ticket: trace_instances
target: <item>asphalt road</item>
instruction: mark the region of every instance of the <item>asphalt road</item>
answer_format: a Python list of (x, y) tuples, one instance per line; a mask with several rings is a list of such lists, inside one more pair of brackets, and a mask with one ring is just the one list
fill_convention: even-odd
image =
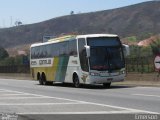
[(160, 119), (160, 116), (155, 115), (160, 113), (160, 88), (156, 87), (145, 87), (125, 86), (113, 85), (110, 89), (106, 89), (99, 85), (97, 86), (92, 86), (86, 85), (79, 88), (75, 88), (70, 84), (64, 84), (66, 85), (58, 84), (43, 86), (39, 85), (37, 81), (24, 80), (4, 79), (0, 79), (0, 119), (8, 115), (13, 116), (18, 114), (18, 120), (26, 120), (30, 119), (35, 120), (54, 120), (52, 119), (59, 120), (57, 119), (64, 120), (80, 120), (84, 119), (95, 120), (120, 120), (124, 119), (129, 120), (134, 119), (132, 120), (139, 119), (145, 117), (151, 118)]

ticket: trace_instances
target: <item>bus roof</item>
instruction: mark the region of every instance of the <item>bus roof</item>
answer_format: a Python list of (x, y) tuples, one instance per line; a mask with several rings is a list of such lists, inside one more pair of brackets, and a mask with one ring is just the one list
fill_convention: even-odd
[(75, 38), (84, 38), (97, 37), (118, 37), (118, 35), (112, 34), (89, 34), (85, 35), (79, 35)]
[(31, 47), (39, 46), (44, 45), (51, 44), (52, 43), (56, 43), (69, 40), (79, 38), (84, 38), (99, 37), (118, 37), (118, 35), (112, 34), (88, 34), (84, 35), (67, 35), (60, 37), (54, 38), (47, 41), (49, 42), (41, 43), (36, 43), (31, 45)]

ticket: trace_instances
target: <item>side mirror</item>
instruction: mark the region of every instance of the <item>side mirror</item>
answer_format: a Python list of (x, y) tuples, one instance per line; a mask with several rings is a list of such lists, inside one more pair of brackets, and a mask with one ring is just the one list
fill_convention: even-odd
[(90, 56), (90, 46), (86, 45), (84, 46), (86, 49), (87, 58), (91, 57)]
[(126, 56), (130, 55), (129, 45), (123, 44), (122, 44), (124, 56), (126, 57)]

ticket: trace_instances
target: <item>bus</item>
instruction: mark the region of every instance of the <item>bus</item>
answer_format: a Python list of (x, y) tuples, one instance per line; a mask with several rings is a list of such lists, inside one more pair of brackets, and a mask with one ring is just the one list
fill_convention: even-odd
[(38, 80), (40, 85), (45, 85), (50, 82), (54, 83), (58, 82), (65, 83), (73, 83), (75, 87), (80, 87), (81, 84), (101, 84), (105, 87), (110, 87), (112, 82), (116, 82), (123, 81), (125, 77), (126, 72), (125, 71), (125, 61), (124, 57), (128, 52), (127, 45), (123, 45), (117, 35), (109, 34), (88, 34), (86, 35), (70, 35), (54, 38), (47, 41), (49, 42), (32, 44), (30, 48), (30, 65), (32, 77), (36, 80)]

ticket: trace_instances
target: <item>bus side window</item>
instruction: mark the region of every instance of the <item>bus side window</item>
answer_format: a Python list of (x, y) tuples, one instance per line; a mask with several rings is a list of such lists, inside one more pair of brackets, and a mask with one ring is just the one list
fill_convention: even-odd
[(63, 42), (58, 45), (60, 45), (59, 48), (59, 52), (60, 56), (64, 56), (68, 55), (68, 41), (64, 42)]
[(50, 47), (50, 49), (51, 55), (52, 57), (59, 56), (59, 44), (55, 43), (56, 44), (52, 44)]
[(46, 52), (45, 50), (46, 54), (47, 59), (48, 58), (52, 57), (51, 51), (52, 53), (51, 49), (51, 45), (50, 44), (46, 46)]
[(35, 59), (38, 59), (39, 57), (39, 47), (35, 47)]
[(39, 58), (45, 58), (45, 45), (41, 46), (40, 47), (39, 54)]
[(32, 47), (31, 50), (31, 59), (34, 59), (35, 57), (35, 47)]
[(69, 49), (68, 47), (69, 51), (69, 56), (77, 56), (77, 41), (75, 40), (70, 40), (69, 43)]

